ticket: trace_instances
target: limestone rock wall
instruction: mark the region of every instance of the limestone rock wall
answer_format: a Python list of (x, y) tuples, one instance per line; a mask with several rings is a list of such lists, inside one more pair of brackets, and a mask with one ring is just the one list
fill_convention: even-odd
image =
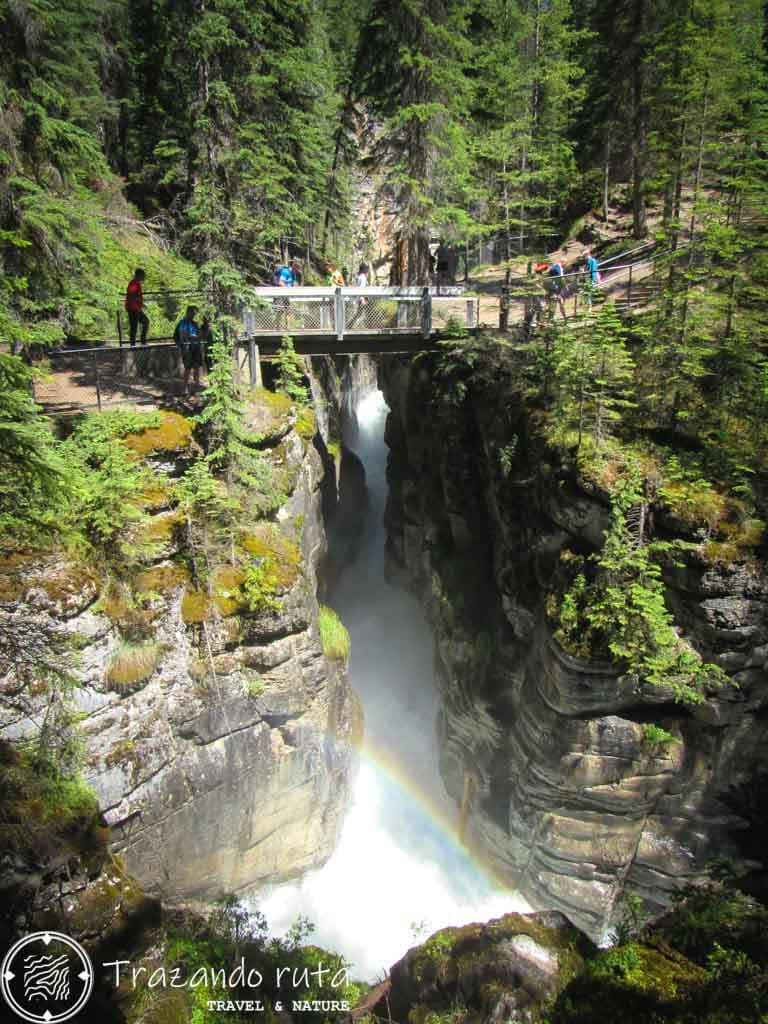
[[(354, 760), (351, 739), (353, 696), (342, 667), (323, 656), (317, 624), (316, 571), (326, 546), (321, 510), (322, 461), (312, 441), (313, 425), (299, 422), (278, 396), (263, 396), (252, 409), (253, 425), (267, 440), (269, 456), (289, 497), (272, 524), (264, 524), (254, 542), (273, 545), (288, 567), (278, 607), (250, 612), (238, 592), (240, 577), (223, 566), (214, 576), (214, 596), (199, 592), (185, 567), (185, 531), (172, 509), (155, 509), (146, 529), (160, 537), (123, 591), (99, 568), (75, 564), (62, 555), (15, 561), (0, 580), (0, 625), (32, 645), (49, 636), (67, 640), (68, 668), (75, 682), (69, 701), (82, 717), (80, 730), (85, 743), (84, 774), (95, 790), (111, 832), (111, 847), (148, 894), (166, 899), (209, 898), (268, 881), (284, 880), (323, 863), (335, 846), (348, 799)], [(32, 699), (25, 708), (2, 705), (2, 735), (10, 740), (34, 733), (41, 712)], [(185, 452), (157, 454), (158, 473), (174, 473)], [(125, 641), (125, 624), (136, 626), (136, 619), (149, 636), (136, 645)], [(14, 687), (12, 666), (2, 684)]]
[[(768, 575), (764, 566), (741, 564), (726, 572), (688, 555), (685, 566), (668, 572), (669, 602), (699, 648), (715, 658), (739, 683), (691, 710), (674, 703), (670, 693), (618, 675), (613, 666), (575, 660), (556, 646), (546, 621), (545, 604), (564, 544), (598, 545), (608, 521), (608, 505), (578, 485), (535, 440), (525, 410), (505, 388), (506, 382), (467, 381), (465, 398), (441, 389), (434, 364), (424, 358), (414, 364), (389, 360), (382, 365), (382, 386), (392, 411), (387, 428), (391, 493), (387, 514), (389, 570), (420, 594), (435, 629), (438, 677), (442, 694), (441, 773), (456, 802), (469, 801), (468, 838), (497, 871), (541, 907), (559, 909), (595, 938), (604, 936), (624, 887), (640, 892), (652, 908), (666, 904), (670, 890), (699, 873), (714, 853), (745, 857), (743, 837), (768, 750), (768, 649)], [(649, 748), (643, 727), (650, 723), (664, 727), (677, 742)], [(497, 452), (514, 437), (502, 463)]]

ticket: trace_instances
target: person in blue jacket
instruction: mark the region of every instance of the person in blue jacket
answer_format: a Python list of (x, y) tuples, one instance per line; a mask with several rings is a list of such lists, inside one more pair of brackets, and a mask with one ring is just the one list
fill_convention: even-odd
[(584, 262), (586, 277), (585, 297), (587, 306), (591, 308), (594, 294), (600, 282), (599, 263), (592, 253), (590, 249), (586, 249), (582, 255)]
[(564, 278), (564, 270), (562, 265), (558, 260), (550, 265), (546, 275), (545, 288), (550, 301), (550, 310), (552, 307), (552, 303), (556, 303), (564, 320), (567, 318), (565, 309), (564, 288), (565, 283)]

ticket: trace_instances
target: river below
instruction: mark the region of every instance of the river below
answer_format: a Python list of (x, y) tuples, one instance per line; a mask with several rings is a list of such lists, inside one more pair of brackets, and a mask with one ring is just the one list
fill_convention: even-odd
[(433, 681), (433, 640), (417, 599), (385, 581), (383, 516), (387, 493), (384, 425), (388, 409), (379, 391), (367, 396), (358, 407), (359, 437), (354, 448), (365, 465), (368, 494), (367, 516), (356, 560), (342, 572), (329, 598), (351, 635), (350, 679), (364, 706), (365, 735), (353, 797), (337, 849), (324, 867), (258, 897), (258, 909), (266, 916), (272, 934), (281, 935), (301, 914), (316, 926), (310, 941), (344, 955), (351, 965), (351, 976), (370, 981), (379, 980), (408, 949), (441, 927), (485, 920), (513, 911), (530, 909), (519, 894), (499, 887), (461, 845), (457, 838), (458, 810), (445, 792), (439, 775), (436, 724), (439, 698)]

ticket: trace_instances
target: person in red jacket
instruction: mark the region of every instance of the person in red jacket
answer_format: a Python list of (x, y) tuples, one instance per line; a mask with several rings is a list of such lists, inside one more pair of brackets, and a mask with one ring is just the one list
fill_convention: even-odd
[(142, 286), (146, 275), (144, 269), (138, 267), (127, 287), (125, 302), (125, 308), (128, 314), (129, 324), (129, 334), (131, 347), (136, 344), (136, 338), (139, 326), (141, 326), (141, 344), (146, 344), (149, 325), (149, 320), (143, 310), (144, 303)]

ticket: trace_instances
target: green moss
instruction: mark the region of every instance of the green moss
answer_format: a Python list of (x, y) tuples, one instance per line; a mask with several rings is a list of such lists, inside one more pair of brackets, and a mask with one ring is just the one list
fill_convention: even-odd
[(171, 501), (171, 488), (169, 482), (165, 477), (158, 476), (148, 482), (138, 497), (138, 503), (141, 508), (150, 511), (160, 510), (168, 507)]
[(735, 522), (726, 521), (718, 525), (718, 536), (725, 539), (710, 540), (703, 546), (703, 556), (708, 563), (719, 565), (729, 565), (747, 560), (755, 557), (756, 550), (762, 544), (765, 532), (765, 525), (762, 520), (755, 518), (748, 518)]
[(341, 455), (341, 447), (340, 443), (330, 441), (327, 445), (327, 450), (330, 456), (336, 461), (338, 461)]
[(149, 680), (154, 673), (161, 659), (163, 651), (160, 645), (155, 643), (139, 644), (123, 642), (113, 656), (107, 669), (106, 678), (107, 683), (114, 689), (131, 691)]
[(242, 589), (246, 576), (245, 570), (239, 567), (227, 567), (218, 568), (213, 575), (213, 601), (220, 614), (225, 617), (232, 615), (243, 608), (246, 602)]
[(285, 593), (299, 577), (301, 570), (301, 553), (297, 545), (291, 540), (275, 524), (265, 523), (258, 525), (243, 535), (240, 542), (244, 551), (255, 558), (269, 560), (273, 567), (272, 572), (274, 579), (275, 593)]
[(179, 525), (184, 521), (184, 516), (180, 509), (154, 516), (142, 525), (142, 536), (149, 544), (162, 544), (170, 541)]
[(212, 606), (210, 598), (206, 591), (189, 586), (182, 597), (181, 608), (182, 621), (186, 624), (198, 624), (209, 619)]
[(184, 567), (176, 564), (167, 564), (153, 567), (137, 574), (133, 580), (134, 592), (138, 595), (145, 594), (158, 594), (162, 596), (167, 596), (186, 584), (189, 578), (189, 573)]
[(169, 412), (163, 412), (160, 424), (140, 432), (127, 435), (124, 439), (124, 444), (133, 452), (142, 458), (157, 453), (176, 453), (188, 449), (192, 443), (193, 425), (189, 419), (177, 413)]
[(590, 1024), (597, 1020), (620, 1020), (626, 1024), (643, 1024), (655, 1020), (688, 1021), (689, 1004), (707, 984), (706, 972), (679, 953), (662, 945), (655, 947), (638, 943), (630, 943), (602, 953), (587, 965), (586, 971), (564, 990), (550, 1014), (551, 1024)]
[(334, 610), (327, 606), (321, 604), (318, 619), (321, 642), (324, 654), (331, 659), (346, 662), (349, 658), (351, 643), (349, 633)]
[(300, 464), (293, 456), (289, 445), (284, 441), (270, 450), (267, 454), (268, 462), (273, 471), (273, 489), (278, 500), (273, 507), (283, 503), (295, 489), (301, 468)]
[(317, 423), (314, 411), (309, 407), (303, 407), (298, 415), (295, 426), (296, 431), (305, 442), (311, 442), (317, 432)]
[(293, 404), (288, 396), (284, 394), (271, 391), (265, 388), (255, 388), (250, 395), (251, 401), (256, 401), (267, 406), (272, 413), (277, 416), (291, 415)]

